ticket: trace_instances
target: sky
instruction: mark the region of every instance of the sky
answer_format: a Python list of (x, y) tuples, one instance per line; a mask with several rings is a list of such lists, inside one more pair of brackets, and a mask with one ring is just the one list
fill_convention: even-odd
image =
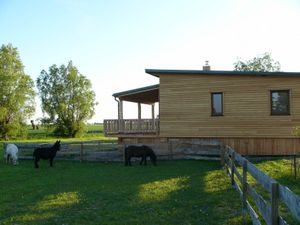
[[(96, 114), (89, 122), (103, 122), (103, 119), (112, 119), (117, 118), (117, 103), (111, 95), (114, 93), (159, 83), (159, 79), (145, 73), (144, 69), (201, 69), (207, 59), (213, 70), (233, 70), (233, 65), (238, 59), (246, 60), (267, 52), (271, 53), (273, 59), (280, 62), (282, 71), (289, 71), (300, 72), (300, 0), (153, 0), (149, 1), (133, 0), (32, 0), (0, 0), (0, 44), (10, 44), (17, 47), (26, 72), (35, 81), (43, 69), (47, 70), (53, 64), (59, 65), (66, 64), (71, 60), (78, 70), (92, 82), (98, 104), (96, 108)], [(124, 102), (124, 118), (137, 118), (137, 104)], [(142, 118), (150, 118), (151, 106), (142, 106)], [(39, 100), (37, 97), (37, 111), (34, 119), (42, 116)], [(156, 115), (159, 109), (156, 105)]]

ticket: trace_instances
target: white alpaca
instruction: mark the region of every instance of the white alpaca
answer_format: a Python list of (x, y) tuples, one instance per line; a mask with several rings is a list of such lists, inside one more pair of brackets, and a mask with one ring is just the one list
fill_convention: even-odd
[(5, 153), (6, 163), (12, 162), (14, 166), (18, 164), (18, 157), (17, 155), (18, 151), (18, 147), (14, 144), (7, 144), (6, 147)]

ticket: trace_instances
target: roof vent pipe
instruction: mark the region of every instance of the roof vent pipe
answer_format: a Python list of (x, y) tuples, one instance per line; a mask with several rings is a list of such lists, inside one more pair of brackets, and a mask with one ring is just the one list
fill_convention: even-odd
[(203, 71), (210, 71), (211, 69), (210, 64), (209, 66), (209, 61), (207, 61), (209, 60), (205, 61), (205, 65), (203, 67)]

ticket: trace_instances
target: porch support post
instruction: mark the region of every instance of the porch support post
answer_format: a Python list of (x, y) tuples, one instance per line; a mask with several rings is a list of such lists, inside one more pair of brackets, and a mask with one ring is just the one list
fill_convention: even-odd
[(124, 127), (123, 126), (123, 102), (121, 99), (119, 102), (119, 131), (123, 131)]
[(120, 100), (119, 107), (119, 119), (122, 120), (123, 120), (123, 100)]
[(153, 104), (151, 105), (152, 113), (152, 129), (155, 130), (155, 104)]
[(141, 129), (141, 104), (139, 101), (138, 106), (138, 130), (140, 133)]
[(118, 103), (118, 132), (119, 132), (124, 129), (122, 127), (123, 113), (123, 101), (119, 99), (119, 101), (115, 96), (115, 101), (119, 102)]

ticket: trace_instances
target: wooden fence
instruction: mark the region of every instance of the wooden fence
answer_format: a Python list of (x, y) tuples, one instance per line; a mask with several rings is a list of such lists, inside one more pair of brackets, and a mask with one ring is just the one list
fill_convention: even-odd
[[(100, 140), (98, 141), (89, 141), (67, 142), (61, 142), (61, 150), (57, 152), (57, 159), (88, 161), (123, 161), (123, 150), (130, 144), (124, 145), (126, 144), (119, 145), (116, 140)], [(153, 148), (159, 160), (185, 159), (208, 160), (220, 160), (220, 147), (222, 143), (216, 140), (201, 140), (183, 141), (175, 139), (165, 143), (147, 144), (149, 147)], [(15, 143), (19, 149), (19, 158), (24, 159), (32, 159), (33, 150), (38, 147), (45, 146), (52, 146), (54, 143)], [(142, 144), (134, 144), (138, 146)], [(140, 159), (132, 159), (136, 161)], [(4, 149), (6, 144), (5, 142)]]
[[(151, 143), (145, 144), (152, 148), (160, 160), (184, 159), (207, 160), (220, 160), (220, 149), (222, 145), (222, 142), (215, 140), (198, 139), (192, 140), (183, 140), (174, 138), (164, 143)], [(124, 148), (129, 145), (133, 145), (128, 143), (124, 144)], [(134, 145), (143, 145), (141, 144), (133, 144)]]
[[(66, 142), (61, 142), (61, 149), (57, 153), (56, 159), (73, 160), (77, 161), (77, 160), (81, 161), (85, 160), (92, 161), (98, 160), (99, 161), (123, 161), (122, 153), (119, 149), (119, 147), (123, 147), (118, 145), (117, 140), (99, 140), (95, 141), (88, 141)], [(31, 159), (35, 148), (45, 146), (49, 147), (53, 145), (53, 143), (15, 143), (18, 147), (19, 151), (18, 156), (22, 159)], [(6, 144), (9, 144), (4, 142), (4, 149)]]
[[(223, 161), (227, 172), (230, 176), (232, 184), (236, 187), (242, 199), (243, 207), (243, 212), (249, 211), (253, 224), (257, 225), (261, 224), (258, 215), (250, 204), (247, 198), (251, 197), (267, 225), (289, 225), (282, 217), (279, 212), (279, 201), (283, 202), (295, 219), (300, 222), (300, 197), (295, 194), (287, 187), (280, 184), (265, 174), (254, 165), (231, 148), (228, 145), (222, 148), (222, 161)], [(270, 195), (270, 200), (266, 200), (259, 194), (255, 188), (248, 183), (247, 179), (248, 175), (249, 173)], [(237, 165), (241, 166), (242, 170), (241, 174), (237, 169)], [(240, 186), (235, 177), (237, 177), (241, 184)]]

